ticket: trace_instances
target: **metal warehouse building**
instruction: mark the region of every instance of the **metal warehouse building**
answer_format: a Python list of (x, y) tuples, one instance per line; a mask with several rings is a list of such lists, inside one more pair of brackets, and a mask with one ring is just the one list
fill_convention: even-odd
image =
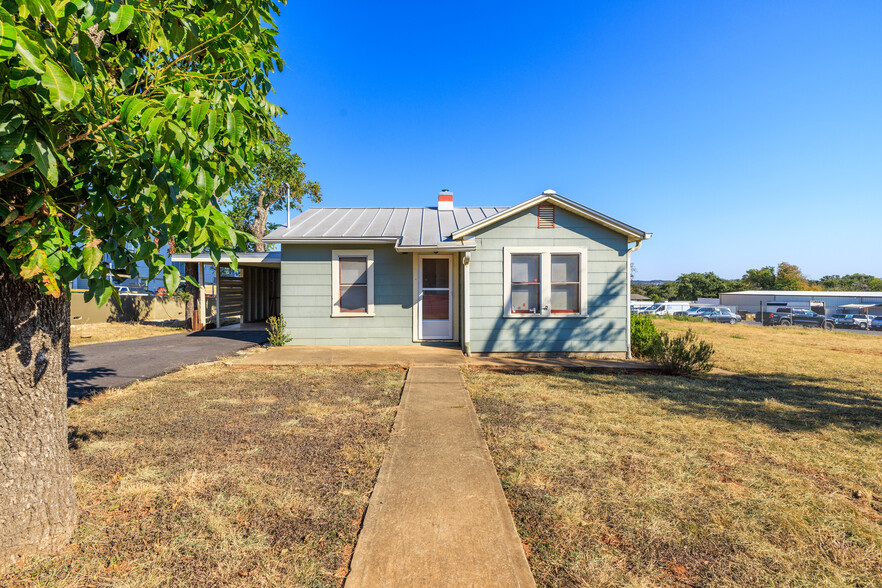
[[(799, 291), (754, 290), (720, 294), (720, 306), (735, 307), (737, 311), (743, 311), (751, 313), (760, 313), (768, 302), (801, 302), (800, 306), (816, 306), (810, 303), (823, 303), (827, 316), (833, 314), (839, 307), (848, 306), (856, 311), (855, 313), (882, 314), (882, 292), (851, 292), (829, 291)], [(856, 312), (861, 308), (865, 308), (864, 312)]]

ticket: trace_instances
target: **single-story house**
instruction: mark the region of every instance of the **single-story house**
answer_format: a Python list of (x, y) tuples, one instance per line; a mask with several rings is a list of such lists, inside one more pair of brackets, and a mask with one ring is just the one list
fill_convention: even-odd
[(346, 208), (312, 207), (266, 236), (265, 242), (280, 244), (280, 308), (295, 345), (397, 345), (446, 342), (460, 345), (465, 353), (520, 352), (578, 352), (626, 358), (630, 347), (630, 254), (652, 235), (548, 190), (512, 207), (453, 207), (453, 195), (446, 190), (439, 193), (437, 206), (392, 208), (360, 207)]

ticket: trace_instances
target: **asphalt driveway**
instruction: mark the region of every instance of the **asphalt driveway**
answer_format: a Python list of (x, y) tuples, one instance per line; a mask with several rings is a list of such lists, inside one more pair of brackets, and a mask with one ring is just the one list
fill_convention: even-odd
[(115, 342), (76, 346), (71, 348), (68, 372), (68, 398), (70, 402), (106, 388), (126, 386), (136, 381), (163, 375), (187, 365), (215, 360), (256, 344), (266, 341), (267, 335), (264, 329), (240, 330), (220, 329), (194, 333), (182, 333)]

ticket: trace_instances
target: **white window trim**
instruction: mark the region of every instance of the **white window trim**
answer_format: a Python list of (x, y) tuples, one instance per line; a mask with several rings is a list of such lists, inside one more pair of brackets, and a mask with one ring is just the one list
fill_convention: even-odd
[[(516, 246), (503, 248), (503, 317), (508, 318), (517, 318), (526, 319), (545, 318), (560, 319), (588, 317), (587, 272), (587, 247), (551, 246)], [(540, 258), (540, 312), (536, 314), (516, 313), (511, 313), (511, 258), (512, 254), (538, 254)], [(551, 254), (566, 254), (579, 255), (580, 267), (579, 279), (580, 309), (579, 314), (557, 313), (551, 313)]]
[[(374, 250), (332, 250), (332, 292), (331, 296), (332, 304), (332, 317), (374, 317)], [(339, 261), (340, 257), (367, 257), (367, 312), (342, 312), (340, 309), (340, 272)]]

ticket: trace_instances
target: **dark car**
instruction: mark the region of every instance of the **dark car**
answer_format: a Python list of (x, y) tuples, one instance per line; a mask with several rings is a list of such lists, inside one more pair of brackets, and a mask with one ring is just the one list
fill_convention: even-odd
[(859, 314), (852, 314), (838, 313), (831, 316), (834, 322), (836, 327), (845, 328), (851, 328), (868, 329), (873, 318), (871, 315)]
[(838, 314), (838, 313), (831, 316), (830, 318), (834, 321), (834, 325), (838, 328), (852, 328), (856, 325), (852, 315), (844, 314)]
[(828, 330), (834, 328), (834, 321), (824, 316), (809, 310), (796, 308), (781, 307), (771, 314), (771, 324), (776, 325), (785, 326), (798, 325), (802, 326), (823, 328)]
[(702, 315), (705, 320), (716, 322), (734, 324), (742, 320), (742, 318), (737, 314), (728, 310), (716, 310), (716, 311)]

